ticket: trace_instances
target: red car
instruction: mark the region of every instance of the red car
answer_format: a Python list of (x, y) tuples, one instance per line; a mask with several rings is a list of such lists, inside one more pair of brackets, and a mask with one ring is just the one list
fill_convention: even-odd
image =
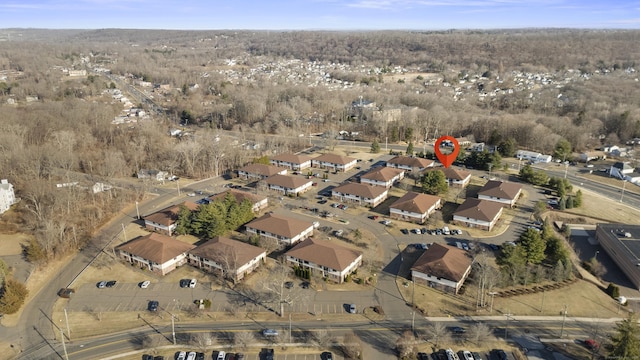
[(589, 350), (596, 351), (598, 350), (600, 345), (599, 346), (598, 342), (592, 339), (586, 339), (584, 343), (585, 345)]
[(376, 215), (372, 215), (368, 217), (373, 220), (376, 220), (380, 217)]

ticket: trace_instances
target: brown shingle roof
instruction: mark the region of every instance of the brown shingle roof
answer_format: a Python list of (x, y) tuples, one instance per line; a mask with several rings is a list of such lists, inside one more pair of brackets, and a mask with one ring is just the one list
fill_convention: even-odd
[(393, 164), (413, 167), (418, 168), (426, 168), (433, 165), (434, 161), (432, 160), (416, 157), (401, 156), (397, 156), (387, 161), (387, 163)]
[(450, 167), (448, 168), (443, 167), (439, 168), (429, 169), (425, 171), (442, 171), (444, 174), (446, 179), (448, 179), (460, 181), (465, 179), (471, 175), (471, 173), (470, 172), (465, 170), (457, 169)]
[(253, 164), (249, 164), (239, 169), (238, 171), (242, 171), (251, 174), (255, 174), (267, 177), (277, 174), (281, 172), (287, 168), (278, 167), (273, 165), (259, 164)]
[(457, 282), (462, 279), (472, 262), (465, 251), (451, 246), (434, 243), (416, 261), (410, 270), (452, 281)]
[(198, 209), (198, 204), (188, 201), (186, 201), (180, 204), (174, 205), (151, 214), (144, 217), (144, 219), (154, 223), (166, 226), (172, 225), (178, 218), (179, 212), (182, 206), (186, 206), (189, 210), (194, 211)]
[(479, 190), (478, 195), (482, 195), (486, 196), (513, 200), (517, 197), (521, 190), (522, 186), (519, 184), (507, 182), (495, 181), (489, 181)]
[(351, 157), (336, 155), (338, 154), (324, 154), (312, 159), (313, 161), (322, 162), (332, 163), (334, 164), (345, 165), (357, 160), (357, 159)]
[(266, 251), (262, 248), (239, 241), (223, 237), (218, 236), (192, 249), (189, 253), (199, 257), (214, 261), (219, 264), (233, 268), (237, 268), (249, 262)]
[(361, 176), (361, 179), (366, 179), (383, 182), (387, 182), (405, 171), (387, 167), (376, 167)]
[(155, 263), (162, 264), (178, 256), (187, 252), (196, 246), (189, 244), (168, 236), (157, 233), (151, 233), (151, 234), (134, 239), (117, 247), (116, 250), (122, 250), (130, 254), (135, 255), (153, 262)]
[(286, 255), (311, 262), (319, 265), (328, 267), (335, 270), (342, 271), (346, 269), (351, 264), (363, 253), (338, 245), (327, 240), (320, 240), (308, 238), (297, 245), (286, 253)]
[(265, 199), (266, 197), (254, 194), (244, 191), (233, 189), (227, 189), (229, 190), (214, 195), (208, 198), (211, 201), (221, 201), (226, 198), (227, 194), (231, 194), (235, 199), (238, 204), (241, 204), (245, 200), (251, 201), (251, 204), (255, 204)]
[(371, 185), (367, 184), (355, 183), (348, 183), (334, 188), (333, 187), (332, 192), (336, 192), (344, 194), (356, 195), (362, 198), (367, 198), (374, 199), (382, 194), (388, 190), (384, 187)]
[(296, 219), (271, 213), (267, 213), (261, 217), (250, 222), (245, 226), (289, 238), (292, 238), (313, 226), (313, 224), (309, 222)]
[(269, 177), (265, 180), (268, 185), (273, 185), (280, 186), (286, 188), (295, 189), (303, 186), (308, 183), (311, 183), (312, 181), (300, 177), (288, 175), (281, 175), (277, 174), (279, 175), (274, 175)]
[(441, 201), (439, 197), (432, 195), (417, 193), (413, 192), (408, 192), (389, 207), (401, 210), (410, 212), (423, 214), (425, 213), (438, 202)]
[(473, 198), (467, 198), (457, 209), (453, 215), (473, 219), (490, 222), (494, 220), (497, 215), (502, 211), (502, 204), (498, 202), (486, 200), (481, 200)]
[(291, 163), (294, 164), (301, 164), (305, 162), (310, 161), (312, 158), (308, 156), (304, 155), (298, 155), (290, 153), (283, 153), (285, 154), (280, 154), (272, 157), (271, 159), (274, 160)]

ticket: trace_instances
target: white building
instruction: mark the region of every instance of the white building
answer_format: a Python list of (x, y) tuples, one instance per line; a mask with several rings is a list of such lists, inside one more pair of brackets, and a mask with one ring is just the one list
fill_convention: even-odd
[(518, 150), (516, 154), (516, 158), (521, 160), (533, 162), (531, 163), (548, 163), (552, 161), (552, 156), (550, 155), (546, 155), (536, 152), (529, 151), (523, 150)]
[(9, 183), (7, 179), (2, 179), (0, 182), (0, 214), (6, 212), (12, 205), (16, 203), (16, 199), (14, 190), (13, 185)]

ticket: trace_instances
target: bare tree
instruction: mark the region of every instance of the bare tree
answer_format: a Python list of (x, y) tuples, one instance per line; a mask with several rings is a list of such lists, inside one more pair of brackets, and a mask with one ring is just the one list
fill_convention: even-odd
[(440, 322), (433, 322), (430, 326), (428, 330), (428, 335), (436, 348), (440, 347), (440, 343), (446, 341), (448, 338), (449, 333), (447, 331), (445, 324)]
[(189, 344), (197, 347), (201, 352), (205, 352), (211, 347), (217, 343), (217, 337), (214, 333), (210, 332), (198, 332), (200, 333), (191, 334), (189, 338)]
[(255, 342), (255, 337), (253, 333), (248, 331), (241, 331), (243, 332), (238, 332), (234, 333), (234, 339), (233, 339), (235, 346), (241, 347), (242, 349), (246, 350), (249, 346), (254, 344)]
[(406, 330), (401, 335), (396, 342), (396, 350), (401, 358), (405, 357), (412, 353), (417, 342), (415, 337), (412, 331)]
[(263, 248), (267, 253), (268, 254), (280, 248), (282, 246), (281, 245), (278, 240), (270, 237), (260, 237), (259, 242), (259, 246)]
[(362, 351), (362, 346), (360, 338), (353, 332), (348, 332), (344, 337), (343, 341), (341, 345), (341, 349), (346, 360), (347, 359), (359, 359)]
[(313, 332), (313, 341), (315, 342), (319, 349), (326, 349), (331, 345), (334, 340), (334, 337), (333, 337), (328, 329), (320, 329)]
[(491, 334), (491, 330), (486, 324), (482, 323), (475, 323), (469, 328), (468, 338), (475, 343), (479, 345), (489, 338)]
[(288, 266), (280, 262), (271, 268), (268, 278), (263, 283), (263, 287), (269, 295), (271, 301), (279, 310), (278, 312), (281, 317), (284, 315), (284, 305), (294, 306), (294, 304), (306, 302), (306, 298), (307, 294), (297, 287), (289, 288), (285, 287), (285, 283), (291, 278), (292, 269)]

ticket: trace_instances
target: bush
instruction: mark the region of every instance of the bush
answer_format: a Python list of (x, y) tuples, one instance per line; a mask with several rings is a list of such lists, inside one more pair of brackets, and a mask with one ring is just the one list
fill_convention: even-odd
[(28, 291), (25, 285), (18, 281), (10, 278), (7, 278), (2, 288), (0, 298), (0, 313), (9, 314), (13, 314), (17, 312), (23, 304), (28, 294)]
[(612, 283), (610, 283), (607, 288), (606, 291), (607, 294), (613, 298), (616, 299), (620, 296), (620, 290), (618, 286)]

